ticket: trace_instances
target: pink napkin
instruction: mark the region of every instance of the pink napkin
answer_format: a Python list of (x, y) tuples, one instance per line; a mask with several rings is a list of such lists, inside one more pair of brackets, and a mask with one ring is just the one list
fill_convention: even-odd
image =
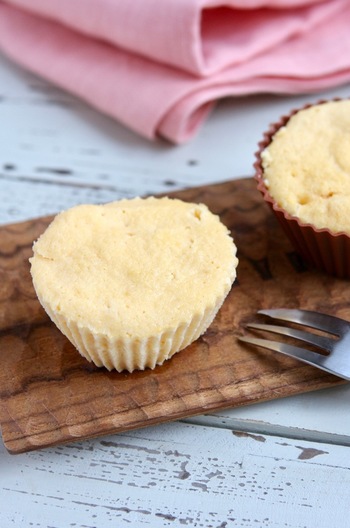
[(286, 93), (314, 92), (350, 81), (350, 0), (52, 0), (0, 0), (0, 50), (16, 62), (76, 95), (145, 137), (154, 138), (159, 135), (177, 143), (189, 140), (197, 131), (215, 102), (222, 97), (264, 92)]

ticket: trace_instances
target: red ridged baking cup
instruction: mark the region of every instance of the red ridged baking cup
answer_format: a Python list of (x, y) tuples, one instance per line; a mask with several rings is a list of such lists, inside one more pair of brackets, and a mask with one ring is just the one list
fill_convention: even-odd
[[(271, 124), (267, 132), (264, 133), (262, 141), (258, 143), (259, 150), (255, 153), (256, 161), (254, 164), (257, 187), (264, 199), (275, 215), (284, 231), (291, 241), (296, 250), (311, 267), (325, 272), (339, 278), (350, 278), (350, 236), (343, 232), (335, 233), (325, 228), (320, 229), (310, 224), (303, 223), (296, 217), (292, 216), (279, 206), (271, 196), (264, 183), (261, 153), (271, 142), (274, 135), (281, 127), (286, 125), (290, 118), (299, 111), (303, 110), (315, 105), (324, 104), (330, 101), (323, 100), (313, 104), (308, 104), (300, 108), (292, 110), (288, 115), (282, 116), (278, 122)], [(342, 100), (338, 98), (331, 101)]]

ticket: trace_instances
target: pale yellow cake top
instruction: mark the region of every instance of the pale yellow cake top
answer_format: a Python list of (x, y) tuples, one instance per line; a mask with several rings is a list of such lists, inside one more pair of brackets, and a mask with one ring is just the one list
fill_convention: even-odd
[(80, 326), (108, 336), (123, 335), (137, 336), (152, 335), (187, 321), (196, 313), (215, 303), (219, 295), (227, 294), (236, 275), (236, 248), (227, 228), (222, 224), (218, 216), (211, 213), (206, 206), (165, 198), (158, 199), (151, 197), (146, 199), (123, 200), (105, 205), (81, 205), (60, 213), (33, 246), (34, 256), (30, 259), (33, 282), (39, 298), (55, 312), (64, 315), (67, 320), (73, 320)]
[(304, 223), (310, 223), (319, 228), (327, 228), (334, 232), (345, 232), (350, 235), (350, 99), (317, 105), (298, 112), (275, 135), (271, 143), (262, 153), (262, 162), (265, 183), (275, 201), (290, 214), (297, 217)]

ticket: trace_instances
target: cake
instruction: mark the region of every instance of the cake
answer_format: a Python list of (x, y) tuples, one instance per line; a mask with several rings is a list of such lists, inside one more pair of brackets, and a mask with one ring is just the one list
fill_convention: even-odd
[(255, 166), (258, 187), (276, 215), (282, 226), (296, 248), (310, 265), (342, 278), (350, 278), (350, 111), (350, 100), (334, 100), (306, 106), (292, 112), (271, 126), (260, 145)]
[(154, 368), (197, 339), (210, 325), (228, 293), (236, 276), (236, 248), (228, 230), (204, 204), (187, 203), (177, 199), (149, 197), (118, 201), (103, 205), (80, 205), (58, 214), (33, 246), (33, 255), (30, 260), (33, 283), (40, 302), (51, 319), (82, 355), (97, 366), (131, 372), (136, 369)]

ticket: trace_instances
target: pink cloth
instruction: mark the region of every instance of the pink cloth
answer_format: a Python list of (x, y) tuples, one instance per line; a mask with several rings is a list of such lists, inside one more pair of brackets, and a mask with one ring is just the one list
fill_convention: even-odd
[(0, 50), (21, 65), (79, 96), (103, 112), (112, 116), (135, 131), (149, 138), (161, 135), (176, 143), (184, 142), (194, 135), (217, 99), (221, 97), (263, 92), (288, 93), (313, 92), (347, 82), (350, 78), (350, 0), (65, 0), (0, 0)]

